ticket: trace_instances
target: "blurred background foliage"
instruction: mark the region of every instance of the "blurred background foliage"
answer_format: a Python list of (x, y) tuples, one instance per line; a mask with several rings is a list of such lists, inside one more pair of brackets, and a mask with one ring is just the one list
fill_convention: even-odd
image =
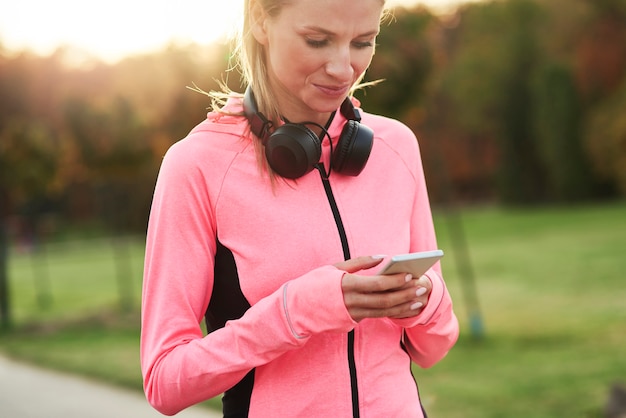
[[(451, 196), (462, 202), (494, 202), (514, 206), (550, 203), (568, 203), (626, 196), (626, 82), (626, 0), (513, 0), (466, 4), (453, 15), (437, 16), (423, 8), (397, 9), (389, 27), (383, 27), (375, 58), (365, 80), (385, 79), (383, 83), (356, 93), (366, 109), (403, 120), (418, 134), (433, 203), (447, 204)], [(10, 54), (4, 50), (0, 57), (0, 184), (3, 222), (12, 231), (27, 227), (39, 233), (60, 225), (103, 224), (113, 232), (144, 231), (158, 165), (166, 149), (203, 119), (210, 102), (207, 97), (185, 88), (195, 83), (205, 91), (218, 88), (216, 80), (225, 80), (234, 90), (241, 90), (239, 74), (230, 69), (229, 45), (220, 42), (212, 46), (173, 45), (158, 53), (129, 57), (113, 65), (82, 57), (70, 48), (62, 48), (46, 58), (29, 53)]]

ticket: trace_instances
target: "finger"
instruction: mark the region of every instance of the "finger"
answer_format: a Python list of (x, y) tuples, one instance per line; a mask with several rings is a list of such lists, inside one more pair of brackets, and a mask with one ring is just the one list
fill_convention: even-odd
[(415, 316), (421, 313), (424, 307), (420, 302), (411, 301), (406, 303), (387, 308), (381, 309), (366, 307), (356, 307), (351, 310), (351, 314), (356, 321), (366, 318), (380, 318), (385, 317), (401, 319)]
[(412, 275), (402, 273), (390, 275), (365, 276), (350, 274), (349, 273), (344, 275), (342, 282), (342, 288), (344, 292), (373, 293), (379, 293), (402, 289), (411, 287)]
[(388, 317), (395, 318), (406, 318), (415, 316), (421, 313), (428, 301), (427, 290), (425, 287), (416, 287), (414, 283), (418, 280), (411, 280), (410, 286), (400, 288), (385, 292), (361, 293), (357, 291), (347, 292), (344, 293), (344, 301), (349, 312), (354, 320), (359, 321), (367, 317), (372, 318)]
[[(359, 288), (348, 289), (344, 288), (344, 299), (348, 307), (361, 308), (375, 310), (387, 310), (408, 303), (416, 301), (419, 296), (416, 292), (424, 288), (408, 287), (397, 288), (390, 290), (385, 289), (382, 291), (370, 291), (373, 289), (378, 289), (378, 287), (364, 286), (364, 282), (377, 283), (369, 277), (355, 276), (360, 278)], [(363, 289), (369, 289), (366, 291)]]
[(427, 296), (423, 296), (427, 289), (419, 287), (416, 293), (418, 297), (411, 301), (393, 308), (388, 312), (386, 316), (390, 318), (394, 318), (398, 319), (407, 318), (413, 317), (420, 314), (425, 308), (428, 301)]
[(419, 315), (423, 310), (425, 306), (419, 306), (419, 303), (414, 303), (408, 306), (402, 308), (404, 309), (398, 311), (398, 313), (393, 313), (387, 316), (388, 318), (397, 319), (404, 319), (413, 317)]
[(419, 279), (415, 281), (415, 286), (425, 288), (426, 290), (426, 294), (430, 294), (432, 290), (432, 283), (429, 277), (425, 275), (422, 275)]
[(335, 264), (334, 266), (349, 273), (354, 273), (361, 270), (368, 269), (374, 267), (382, 262), (385, 257), (376, 255), (374, 256), (363, 256), (354, 258)]

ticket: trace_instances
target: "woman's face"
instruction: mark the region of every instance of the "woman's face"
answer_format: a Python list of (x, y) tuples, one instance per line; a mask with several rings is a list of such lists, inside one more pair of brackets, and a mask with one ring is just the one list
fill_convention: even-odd
[(375, 39), (379, 31), (384, 2), (380, 0), (294, 0), (280, 10), (278, 15), (269, 18), (259, 7), (251, 15), (256, 17), (256, 24), (252, 25), (254, 36), (264, 47), (267, 61), (269, 82), (277, 98), (279, 107), (284, 117), (294, 122), (309, 121), (324, 123), (332, 111), (336, 110), (348, 94), (351, 87), (369, 66), (374, 53)]

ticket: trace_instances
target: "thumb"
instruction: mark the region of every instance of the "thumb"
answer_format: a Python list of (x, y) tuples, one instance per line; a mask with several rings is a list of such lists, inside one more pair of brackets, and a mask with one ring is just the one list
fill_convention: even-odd
[(343, 270), (349, 273), (353, 273), (362, 270), (371, 268), (381, 263), (385, 257), (384, 255), (376, 255), (372, 256), (364, 256), (353, 258), (333, 265), (340, 270)]

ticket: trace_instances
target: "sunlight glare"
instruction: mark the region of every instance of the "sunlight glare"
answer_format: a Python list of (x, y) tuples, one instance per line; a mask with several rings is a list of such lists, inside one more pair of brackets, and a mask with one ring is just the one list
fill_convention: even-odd
[(217, 40), (234, 30), (240, 19), (243, 0), (179, 0), (175, 2), (163, 0), (154, 1), (138, 0), (110, 0), (106, 2), (92, 2), (72, 0), (12, 0), (0, 4), (0, 44), (9, 49), (30, 49), (37, 53), (50, 54), (60, 45), (70, 45), (90, 52), (107, 61), (115, 61), (128, 54), (147, 52), (159, 49), (169, 42), (208, 44)]

